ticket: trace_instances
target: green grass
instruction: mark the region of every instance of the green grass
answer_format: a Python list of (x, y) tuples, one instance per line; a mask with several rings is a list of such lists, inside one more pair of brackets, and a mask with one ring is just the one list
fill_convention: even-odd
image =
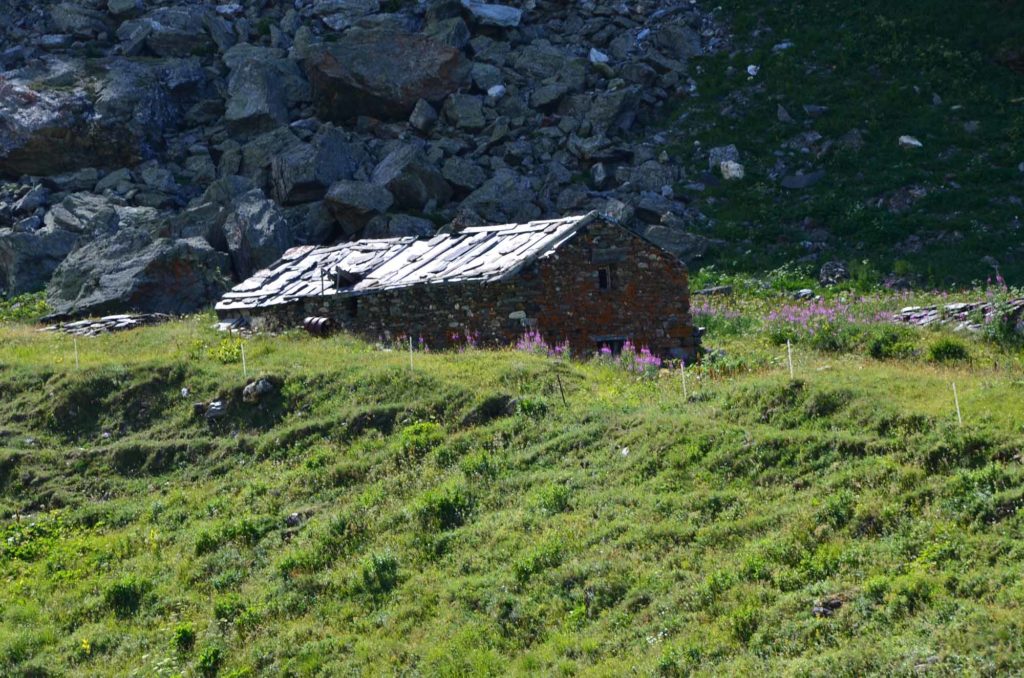
[[(279, 388), (256, 405), (241, 401), (242, 365), (222, 358), (207, 315), (155, 327), (78, 341), (80, 370), (75, 368), (72, 340), (8, 324), (0, 332), (0, 675), (310, 675), (418, 673), (432, 675), (912, 674), (917, 672), (1006, 674), (1024, 671), (1021, 520), (1024, 374), (1016, 351), (965, 338), (972, 361), (930, 362), (924, 353), (874, 360), (865, 346), (843, 353), (818, 352), (798, 343), (792, 382), (781, 350), (753, 326), (713, 339), (738, 369), (693, 369), (684, 399), (678, 373), (640, 380), (604, 363), (564, 363), (512, 351), (415, 354), (379, 350), (343, 336), (320, 340), (299, 334), (245, 339), (248, 376), (270, 375)], [(211, 423), (193, 415), (192, 403), (220, 397), (227, 401), (227, 416)], [(946, 334), (912, 331), (908, 341), (922, 348)], [(957, 427), (950, 382), (957, 385), (966, 425)], [(830, 618), (814, 616), (823, 600), (842, 603)]]
[[(704, 228), (705, 235), (727, 241), (708, 260), (728, 270), (763, 271), (809, 254), (802, 244), (816, 228), (830, 234), (817, 264), (834, 257), (850, 262), (864, 278), (877, 282), (894, 272), (922, 285), (943, 287), (988, 278), (994, 270), (981, 258), (995, 256), (1008, 280), (1018, 284), (1024, 277), (1024, 260), (1019, 235), (1024, 183), (1019, 149), (1024, 136), (1024, 78), (1001, 61), (1018, 46), (1024, 19), (1024, 3), (993, 0), (965, 3), (946, 0), (901, 2), (821, 0), (765, 3), (754, 0), (722, 0), (720, 17), (735, 37), (732, 48), (692, 63), (698, 94), (679, 101), (667, 126), (676, 135), (667, 150), (689, 165), (691, 179), (707, 169), (706, 148), (736, 143), (747, 169), (747, 178), (699, 193), (682, 189), (711, 220)], [(780, 159), (791, 173), (798, 169), (825, 169), (826, 177), (811, 189), (790, 191), (768, 176)], [(897, 214), (878, 204), (909, 188), (923, 188), (926, 194)], [(812, 130), (823, 136), (808, 155), (785, 145), (799, 134)], [(838, 140), (856, 128), (865, 142), (859, 151), (842, 147)], [(915, 135), (925, 146), (917, 151), (901, 150), (896, 141), (901, 135)], [(817, 119), (802, 111), (805, 103), (829, 108)], [(776, 114), (780, 104), (796, 119), (794, 123), (779, 122)], [(762, 68), (757, 76), (749, 79), (745, 69), (752, 63)], [(772, 49), (787, 40), (793, 44), (788, 50)], [(965, 123), (977, 121), (977, 131), (966, 131)], [(908, 245), (910, 237), (918, 238), (920, 249)]]

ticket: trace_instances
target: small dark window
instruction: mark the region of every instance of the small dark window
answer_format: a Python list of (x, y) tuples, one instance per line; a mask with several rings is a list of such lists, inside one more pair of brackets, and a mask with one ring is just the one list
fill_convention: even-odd
[(600, 290), (609, 290), (613, 289), (613, 267), (607, 267), (598, 269), (598, 286)]
[(350, 297), (347, 301), (347, 312), (349, 318), (356, 318), (358, 314), (358, 297)]

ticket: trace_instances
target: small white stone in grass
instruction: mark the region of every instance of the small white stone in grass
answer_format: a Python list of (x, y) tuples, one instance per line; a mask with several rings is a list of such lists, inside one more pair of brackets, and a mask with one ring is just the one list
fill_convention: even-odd
[(182, 398), (188, 398), (190, 395), (190, 391), (187, 387), (183, 387), (180, 392)]
[(923, 143), (915, 137), (908, 135), (903, 135), (899, 137), (899, 144), (902, 148), (917, 149), (923, 148)]
[(623, 448), (622, 447), (621, 454), (623, 457), (627, 457), (629, 455), (630, 451), (629, 447), (628, 446)]
[(747, 74), (751, 77), (756, 77), (760, 70), (760, 66), (751, 64), (747, 66), (746, 70)]
[(721, 161), (719, 169), (722, 175), (725, 180), (739, 180), (745, 178), (745, 169), (743, 165), (737, 162), (729, 160)]

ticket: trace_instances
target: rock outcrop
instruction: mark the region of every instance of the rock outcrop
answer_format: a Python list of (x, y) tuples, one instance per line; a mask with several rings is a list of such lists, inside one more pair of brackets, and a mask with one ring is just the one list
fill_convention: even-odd
[(430, 235), (439, 227), (528, 220), (596, 209), (610, 211), (684, 256), (700, 256), (707, 243), (691, 231), (695, 209), (673, 196), (678, 184), (694, 180), (663, 150), (666, 141), (655, 128), (665, 104), (691, 95), (687, 60), (718, 47), (720, 32), (699, 7), (685, 0), (625, 6), (605, 0), (583, 3), (491, 3), (474, 0), (436, 0), (388, 5), (376, 0), (299, 0), (295, 3), (108, 0), (86, 2), (13, 0), (0, 33), (0, 180), (0, 266), (0, 287), (6, 295), (44, 288), (60, 314), (129, 310), (174, 311), (201, 307), (222, 289), (221, 275), (238, 279), (268, 264), (291, 245), (326, 243), (336, 238)]

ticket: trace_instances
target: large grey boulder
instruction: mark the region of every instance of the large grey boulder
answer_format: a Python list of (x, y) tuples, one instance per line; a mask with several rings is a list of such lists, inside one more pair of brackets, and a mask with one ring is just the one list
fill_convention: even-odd
[(462, 4), (468, 11), (472, 19), (481, 25), (508, 28), (518, 27), (521, 22), (523, 11), (517, 8), (505, 5), (486, 3), (475, 0), (462, 0)]
[(345, 30), (361, 18), (376, 13), (380, 10), (380, 0), (317, 0), (313, 5), (313, 12), (331, 29), (337, 31)]
[(471, 160), (459, 157), (451, 157), (446, 160), (442, 167), (442, 173), (445, 179), (454, 186), (465, 191), (472, 191), (479, 187), (486, 179), (486, 173), (482, 168)]
[(362, 229), (374, 215), (384, 213), (392, 206), (394, 199), (390, 191), (383, 187), (373, 183), (356, 181), (340, 181), (332, 185), (325, 198), (326, 205), (342, 228), (346, 235), (351, 235)]
[[(132, 166), (161, 149), (169, 136), (182, 125), (190, 108), (207, 93), (207, 76), (198, 58), (142, 61), (116, 58), (88, 68), (75, 62), (71, 64), (73, 80), (65, 81), (66, 72), (60, 71), (30, 83), (13, 80), (0, 87), (0, 176), (15, 177), (22, 175), (50, 176), (84, 168)], [(75, 86), (67, 89), (66, 81)]]
[(123, 22), (117, 31), (117, 36), (122, 42), (125, 53), (130, 55), (137, 54), (145, 48), (156, 56), (167, 57), (182, 57), (213, 52), (218, 47), (207, 28), (210, 22), (214, 20), (204, 8), (196, 6), (161, 7), (140, 18)]
[(613, 136), (616, 132), (628, 131), (635, 121), (637, 107), (640, 100), (641, 91), (636, 85), (616, 90), (598, 93), (593, 98), (590, 106), (585, 115), (591, 124), (592, 134)]
[(323, 198), (328, 187), (339, 180), (352, 179), (369, 157), (360, 143), (349, 141), (344, 133), (334, 127), (326, 127), (316, 134), (310, 143), (295, 144), (272, 159), (272, 177), (273, 195), (280, 203), (288, 205), (316, 201)]
[(452, 197), (452, 189), (438, 170), (429, 160), (422, 151), (411, 145), (400, 145), (385, 157), (373, 171), (372, 182), (389, 190), (395, 199), (395, 206), (399, 209), (423, 210), (431, 201), (441, 205)]
[(0, 90), (0, 177), (16, 178), (25, 174), (41, 176), (56, 174), (86, 166), (130, 164), (138, 159), (134, 135), (97, 119), (91, 102), (84, 92), (37, 90), (7, 82)]
[(490, 179), (464, 199), (460, 205), (460, 210), (471, 210), (488, 222), (495, 223), (525, 222), (536, 219), (541, 215), (541, 209), (533, 202), (537, 194), (537, 188), (533, 179), (519, 175), (511, 170), (503, 169), (496, 172), (495, 176)]
[(313, 98), (322, 119), (342, 122), (363, 115), (389, 120), (405, 120), (421, 98), (435, 104), (456, 90), (467, 78), (470, 64), (459, 50), (436, 42), (423, 35), (379, 30), (360, 30), (352, 29), (342, 35), (338, 41), (310, 48), (305, 63), (306, 72), (312, 87)]
[(144, 312), (185, 313), (196, 311), (221, 295), (226, 288), (228, 256), (217, 252), (201, 239), (174, 240), (154, 237), (144, 230), (127, 229), (95, 239), (72, 252), (56, 270), (47, 288), (47, 300), (57, 316), (99, 315), (132, 310)]
[(245, 279), (257, 270), (264, 268), (278, 259), (292, 244), (291, 228), (287, 219), (278, 205), (267, 198), (260, 189), (254, 189), (239, 197), (232, 212), (227, 218), (223, 227), (225, 239), (230, 255), (233, 269), (238, 279)]
[(79, 240), (79, 235), (57, 228), (43, 228), (33, 232), (20, 232), (9, 229), (0, 229), (0, 290), (9, 295), (15, 295), (38, 291), (44, 288), (53, 272), (71, 251)]
[(84, 6), (80, 3), (63, 2), (56, 5), (51, 11), (50, 16), (55, 28), (61, 33), (69, 34), (82, 38), (90, 38), (108, 29), (106, 14)]
[(487, 125), (483, 110), (483, 102), (482, 97), (473, 95), (457, 93), (449, 96), (445, 102), (443, 111), (448, 122), (457, 128), (469, 131), (480, 131)]
[(281, 90), (286, 104), (290, 107), (309, 102), (309, 84), (295, 60), (289, 58), (285, 50), (244, 43), (233, 46), (224, 53), (223, 60), (227, 68), (231, 70), (231, 80), (237, 72), (259, 65), (257, 70), (266, 73), (268, 77), (273, 79)]
[(59, 229), (79, 234), (96, 235), (117, 230), (121, 228), (135, 228), (156, 232), (161, 226), (161, 213), (153, 208), (121, 205), (113, 203), (108, 197), (85, 192), (69, 194), (59, 203), (51, 207), (44, 217), (44, 223), (47, 228)]
[(232, 71), (228, 84), (228, 101), (224, 119), (234, 131), (267, 131), (288, 121), (288, 110), (286, 96), (282, 83), (275, 69), (264, 63), (256, 61), (244, 62), (239, 68)]

